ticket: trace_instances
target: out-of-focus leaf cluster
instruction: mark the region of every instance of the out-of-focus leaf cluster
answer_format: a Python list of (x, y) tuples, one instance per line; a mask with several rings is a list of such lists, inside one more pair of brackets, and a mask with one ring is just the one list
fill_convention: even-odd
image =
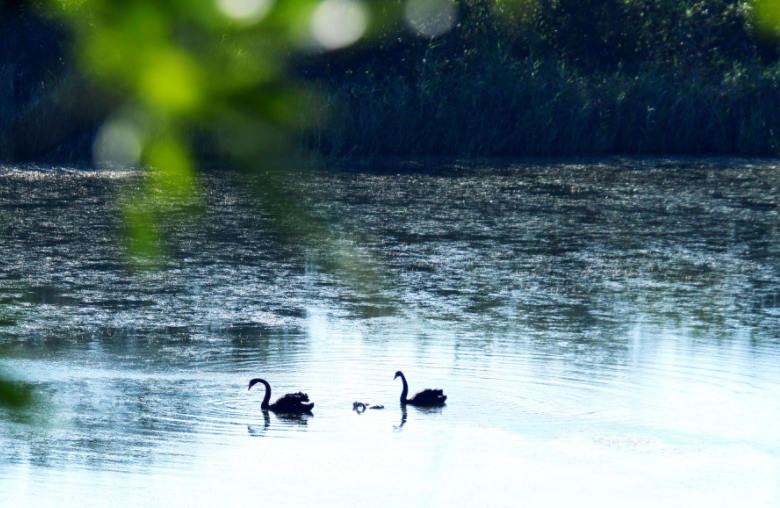
[(75, 53), (83, 68), (116, 95), (119, 106), (96, 136), (94, 151), (96, 162), (101, 165), (137, 165), (146, 168), (146, 178), (122, 198), (129, 258), (139, 266), (157, 266), (164, 252), (160, 224), (171, 214), (185, 208), (196, 211), (199, 198), (192, 135), (198, 129), (224, 131), (224, 125), (249, 124), (261, 129), (287, 116), (269, 114), (271, 97), (264, 97), (259, 104), (241, 98), (280, 80), (284, 53), (301, 35), (296, 25), (314, 3), (306, 0), (281, 3), (279, 8), (270, 9), (261, 20), (258, 15), (264, 1), (254, 1), (254, 10), (235, 11), (235, 5), (252, 7), (252, 2), (222, 1), (206, 2), (133, 0), (124, 2), (101, 0), (54, 0), (50, 5), (70, 22), (75, 42)]
[[(72, 33), (76, 58), (88, 74), (109, 89), (118, 105), (96, 134), (93, 152), (97, 165), (143, 166), (147, 175), (121, 198), (128, 258), (135, 267), (157, 267), (165, 257), (164, 223), (184, 210), (197, 215), (201, 198), (197, 181), (196, 160), (211, 159), (265, 176), (254, 181), (262, 187), (263, 203), (290, 235), (318, 234), (318, 243), (327, 240), (291, 190), (295, 186), (273, 162), (291, 154), (290, 145), (301, 148), (294, 135), (318, 120), (317, 95), (290, 71), (291, 62), (344, 48), (362, 41), (384, 38), (404, 30), (426, 40), (450, 30), (458, 19), (460, 7), (468, 8), (471, 3), (449, 0), (213, 0), (194, 2), (186, 0), (49, 0), (53, 12), (67, 21)], [(507, 0), (484, 3), (480, 7), (509, 20), (522, 17), (534, 0)]]
[[(304, 86), (291, 80), (285, 68), (290, 58), (302, 52), (320, 52), (357, 41), (364, 33), (373, 8), (379, 5), (353, 0), (219, 0), (199, 2), (180, 0), (132, 0), (123, 2), (103, 0), (51, 0), (52, 9), (67, 20), (74, 36), (76, 57), (86, 71), (111, 91), (119, 105), (97, 134), (93, 151), (98, 165), (143, 166), (147, 176), (122, 197), (128, 257), (137, 266), (158, 266), (165, 253), (161, 224), (183, 210), (197, 214), (200, 200), (195, 161), (208, 158), (256, 172), (273, 170), (272, 161), (285, 153), (293, 131), (306, 126), (312, 115), (312, 95)], [(272, 188), (280, 179), (267, 179), (267, 199), (269, 208), (280, 208), (274, 200), (295, 199)]]
[(753, 17), (756, 25), (762, 35), (768, 38), (776, 40), (780, 39), (780, 2), (773, 0), (752, 0), (751, 4)]
[(33, 403), (32, 387), (28, 384), (6, 378), (0, 374), (0, 407), (15, 408), (22, 408), (28, 406)]

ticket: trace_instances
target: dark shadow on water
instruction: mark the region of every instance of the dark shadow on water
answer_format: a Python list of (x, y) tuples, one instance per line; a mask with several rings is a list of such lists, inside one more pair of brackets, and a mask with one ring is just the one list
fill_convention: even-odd
[(263, 417), (264, 422), (262, 428), (249, 424), (247, 428), (249, 435), (257, 437), (263, 436), (265, 431), (269, 428), (270, 424), (270, 416), (268, 411), (262, 411)]
[(394, 431), (398, 432), (402, 430), (403, 427), (406, 423), (408, 415), (407, 410), (405, 405), (401, 407), (402, 414), (401, 419), (399, 425), (393, 427)]
[(412, 406), (414, 410), (420, 413), (427, 414), (441, 414), (446, 407), (446, 403), (445, 405), (432, 407), (424, 407)]
[(277, 419), (282, 422), (289, 424), (294, 424), (300, 426), (307, 426), (309, 418), (313, 418), (313, 415), (309, 414), (305, 414), (301, 415), (297, 414), (276, 414)]
[[(294, 425), (298, 427), (306, 427), (308, 423), (308, 419), (313, 417), (313, 415), (283, 414), (275, 414), (276, 420), (285, 426)], [(262, 437), (271, 425), (271, 417), (269, 411), (262, 411), (263, 417), (263, 424), (262, 428), (255, 425), (248, 425), (247, 428), (248, 434), (253, 437)]]
[(401, 408), (401, 419), (399, 425), (393, 427), (395, 432), (401, 431), (407, 421), (408, 417), (408, 407), (412, 407), (414, 411), (426, 415), (441, 414), (446, 406), (446, 404), (442, 406), (432, 407), (422, 407), (402, 405)]

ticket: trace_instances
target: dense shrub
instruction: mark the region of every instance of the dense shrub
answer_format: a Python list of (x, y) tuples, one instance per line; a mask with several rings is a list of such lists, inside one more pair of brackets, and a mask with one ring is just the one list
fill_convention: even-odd
[(459, 1), (460, 22), (448, 33), (433, 40), (414, 39), (400, 26), (378, 42), (302, 62), (301, 73), (317, 82), (324, 94), (325, 122), (316, 125), (306, 143), (327, 155), (485, 155), (518, 156), (631, 153), (776, 155), (780, 121), (778, 117), (778, 68), (775, 42), (756, 37), (749, 2), (721, 0), (520, 0), (518, 9), (509, 10), (511, 2)]

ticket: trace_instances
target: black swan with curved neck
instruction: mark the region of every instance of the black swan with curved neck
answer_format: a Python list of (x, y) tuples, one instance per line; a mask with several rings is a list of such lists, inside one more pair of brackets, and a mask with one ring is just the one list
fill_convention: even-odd
[(394, 379), (400, 377), (402, 381), (403, 387), (400, 399), (402, 406), (407, 404), (424, 407), (441, 406), (445, 403), (447, 396), (443, 394), (443, 390), (439, 389), (425, 389), (417, 393), (411, 399), (407, 399), (408, 389), (408, 385), (405, 376), (400, 370), (395, 373)]
[(302, 414), (311, 413), (311, 409), (314, 407), (314, 403), (309, 403), (309, 398), (307, 394), (300, 392), (285, 395), (272, 404), (269, 404), (271, 393), (271, 388), (268, 382), (260, 378), (255, 378), (250, 380), (248, 387), (248, 391), (257, 383), (262, 383), (265, 387), (265, 395), (261, 405), (262, 410), (270, 410), (278, 413), (289, 414)]

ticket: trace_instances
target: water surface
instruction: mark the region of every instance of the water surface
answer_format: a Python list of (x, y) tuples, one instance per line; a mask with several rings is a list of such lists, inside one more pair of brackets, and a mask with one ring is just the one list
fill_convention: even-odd
[[(780, 502), (780, 246), (780, 168), (772, 161), (655, 159), (592, 163), (470, 164), (445, 175), (424, 166), (416, 173), (340, 171), (300, 179), (315, 212), (378, 267), (376, 279), (351, 278), (337, 270), (337, 254), (302, 247), (279, 232), (235, 173), (205, 175), (207, 215), (168, 223), (171, 258), (159, 273), (134, 274), (124, 270), (116, 195), (134, 179), (133, 172), (47, 167), (0, 167), (0, 298), (3, 316), (0, 369), (33, 383), (41, 403), (28, 413), (0, 412), (0, 491), (7, 505), (201, 506), (289, 502), (334, 505), (474, 505), (777, 506)], [(246, 391), (249, 378), (268, 378), (276, 395), (304, 389), (316, 404), (313, 417), (290, 419), (259, 411), (262, 390)], [(397, 369), (405, 371), (412, 390), (442, 386), (449, 397), (444, 409), (399, 408), (400, 382), (392, 379)], [(386, 409), (358, 414), (350, 410), (355, 399), (384, 404)]]

